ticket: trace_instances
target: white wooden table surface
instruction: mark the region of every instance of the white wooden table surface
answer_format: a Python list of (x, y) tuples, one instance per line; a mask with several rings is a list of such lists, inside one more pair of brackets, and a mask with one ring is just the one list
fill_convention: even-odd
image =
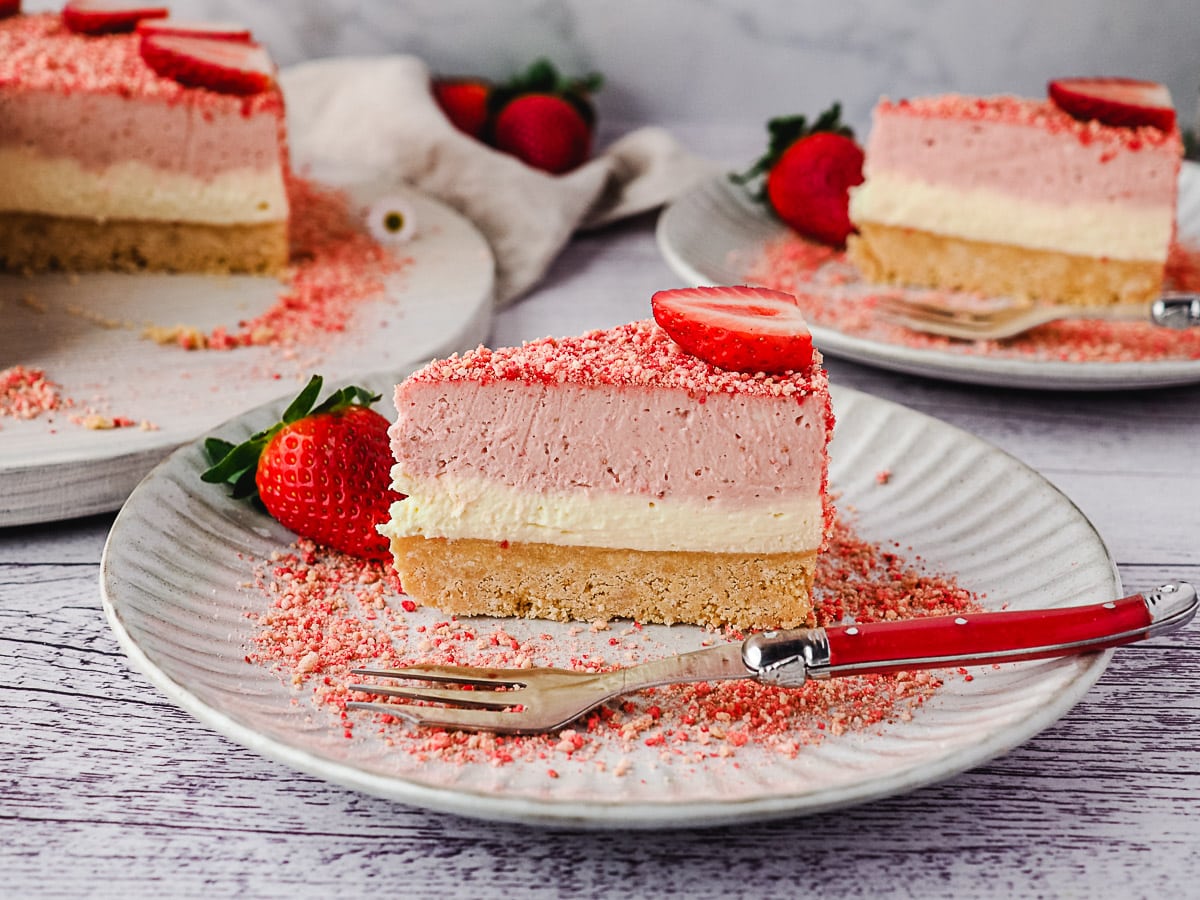
[[(1061, 722), (1001, 759), (933, 787), (825, 816), (711, 830), (654, 832), (551, 831), (447, 817), (358, 794), (288, 770), (224, 739), (169, 703), (126, 663), (102, 616), (97, 583), (100, 552), (113, 516), (0, 530), (0, 896), (283, 896), (287, 897), (530, 896), (1198, 896), (1200, 873), (1200, 626), (1121, 650), (1100, 683)], [(896, 375), (830, 359), (832, 380), (893, 399), (971, 430), (1035, 467), (1076, 501), (1106, 539), (1130, 593), (1171, 579), (1200, 580), (1200, 387), (1129, 393), (1057, 394), (974, 388)], [(537, 292), (498, 316), (493, 344), (611, 325), (646, 315), (651, 292), (678, 283), (655, 250), (651, 216), (576, 239)]]

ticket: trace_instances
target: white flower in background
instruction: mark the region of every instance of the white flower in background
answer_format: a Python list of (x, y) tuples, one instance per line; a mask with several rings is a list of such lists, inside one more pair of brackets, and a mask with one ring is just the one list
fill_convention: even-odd
[(407, 242), (413, 238), (417, 231), (417, 222), (414, 208), (410, 200), (402, 195), (389, 195), (378, 200), (371, 206), (367, 216), (368, 229), (374, 238), (385, 244), (397, 244)]

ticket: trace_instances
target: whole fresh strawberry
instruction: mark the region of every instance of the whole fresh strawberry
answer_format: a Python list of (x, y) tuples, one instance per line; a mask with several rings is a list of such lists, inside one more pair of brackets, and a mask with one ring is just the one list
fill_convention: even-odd
[(554, 174), (563, 174), (576, 168), (590, 157), (596, 116), (590, 97), (601, 85), (600, 75), (592, 74), (580, 79), (564, 79), (548, 60), (542, 59), (507, 84), (493, 90), (489, 103), (491, 121), (484, 138), (497, 149), (513, 155), (532, 167)]
[(232, 496), (239, 499), (257, 497), (270, 515), (294, 532), (351, 555), (369, 559), (386, 559), (389, 555), (389, 543), (375, 528), (388, 519), (391, 502), (404, 498), (390, 487), (391, 452), (387, 433), (389, 421), (369, 406), (380, 397), (359, 387), (344, 387), (314, 407), (322, 385), (322, 376), (314, 376), (283, 414), (281, 421), (238, 445), (216, 438), (206, 439), (205, 448), (212, 466), (200, 476), (208, 483), (233, 484)]
[(436, 78), (430, 83), (435, 100), (449, 120), (457, 129), (474, 138), (482, 139), (489, 120), (489, 101), (493, 88), (489, 81), (478, 78)]
[(863, 182), (864, 153), (855, 141), (852, 130), (840, 121), (841, 105), (836, 103), (810, 125), (802, 115), (772, 119), (768, 123), (770, 139), (767, 153), (747, 172), (733, 177), (737, 183), (748, 183), (765, 174), (765, 179), (754, 196), (765, 201), (780, 219), (801, 234), (819, 242), (840, 247), (854, 230), (849, 214), (849, 189)]

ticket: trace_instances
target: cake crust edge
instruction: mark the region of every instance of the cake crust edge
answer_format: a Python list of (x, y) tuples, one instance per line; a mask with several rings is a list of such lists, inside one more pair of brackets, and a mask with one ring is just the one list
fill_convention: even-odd
[(478, 615), (588, 621), (626, 618), (645, 623), (688, 623), (720, 628), (798, 628), (813, 624), (812, 591), (817, 552), (769, 554), (713, 553), (682, 551), (646, 551), (468, 539), (393, 537), (391, 551), (406, 594), (449, 615)]
[(1162, 290), (1165, 265), (1154, 261), (1102, 259), (1003, 244), (956, 238), (916, 229), (865, 221), (857, 223), (859, 233), (848, 240), (848, 256), (866, 279), (877, 283), (982, 292), (993, 295), (1009, 295), (1045, 303), (1100, 307), (1117, 304), (1150, 303)]
[(148, 271), (253, 274), (278, 274), (286, 268), (289, 252), (287, 223), (282, 221), (254, 224), (219, 225), (198, 223), (116, 220), (98, 221), (20, 212), (0, 211), (0, 271), (20, 273), (59, 270), (77, 272), (100, 271)]

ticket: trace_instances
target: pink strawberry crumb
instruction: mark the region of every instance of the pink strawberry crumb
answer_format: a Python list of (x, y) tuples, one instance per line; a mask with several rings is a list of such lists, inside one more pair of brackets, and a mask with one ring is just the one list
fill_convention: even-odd
[[(668, 686), (645, 691), (597, 709), (567, 730), (545, 735), (507, 736), (404, 726), (397, 717), (346, 710), (354, 667), (401, 667), (421, 663), (519, 668), (552, 664), (595, 673), (661, 656), (661, 646), (637, 624), (624, 629), (618, 645), (584, 627), (554, 634), (546, 629), (520, 639), (507, 632), (503, 623), (462, 622), (454, 618), (414, 626), (395, 599), (401, 587), (391, 568), (327, 551), (302, 539), (289, 550), (253, 562), (256, 610), (248, 614), (256, 626), (247, 662), (268, 668), (329, 714), (339, 729), (371, 722), (374, 738), (422, 763), (504, 766), (555, 759), (596, 764), (598, 753), (614, 751), (623, 758), (612, 774), (623, 778), (643, 753), (663, 763), (736, 765), (739, 751), (751, 745), (790, 759), (808, 745), (911, 718), (952, 673), (919, 672), (814, 681), (792, 690), (746, 681)], [(831, 530), (829, 548), (818, 563), (815, 609), (818, 624), (854, 619), (862, 622), (955, 613), (978, 608), (977, 597), (946, 577), (930, 574), (905, 560), (894, 545), (882, 546), (861, 539), (849, 524), (837, 517)], [(733, 629), (710, 637), (735, 642), (745, 636)]]
[(227, 350), (245, 346), (293, 347), (315, 341), (326, 335), (344, 332), (362, 303), (384, 292), (386, 277), (402, 270), (410, 261), (396, 256), (371, 236), (345, 193), (293, 175), (287, 185), (291, 210), (291, 264), (284, 279), (286, 288), (269, 309), (254, 318), (237, 323), (234, 328), (219, 326), (206, 334), (188, 326), (169, 330), (159, 342), (175, 343), (185, 349), (208, 349)]
[(60, 385), (48, 379), (45, 370), (18, 365), (0, 370), (0, 416), (27, 420), (71, 406), (71, 401), (63, 397)]

